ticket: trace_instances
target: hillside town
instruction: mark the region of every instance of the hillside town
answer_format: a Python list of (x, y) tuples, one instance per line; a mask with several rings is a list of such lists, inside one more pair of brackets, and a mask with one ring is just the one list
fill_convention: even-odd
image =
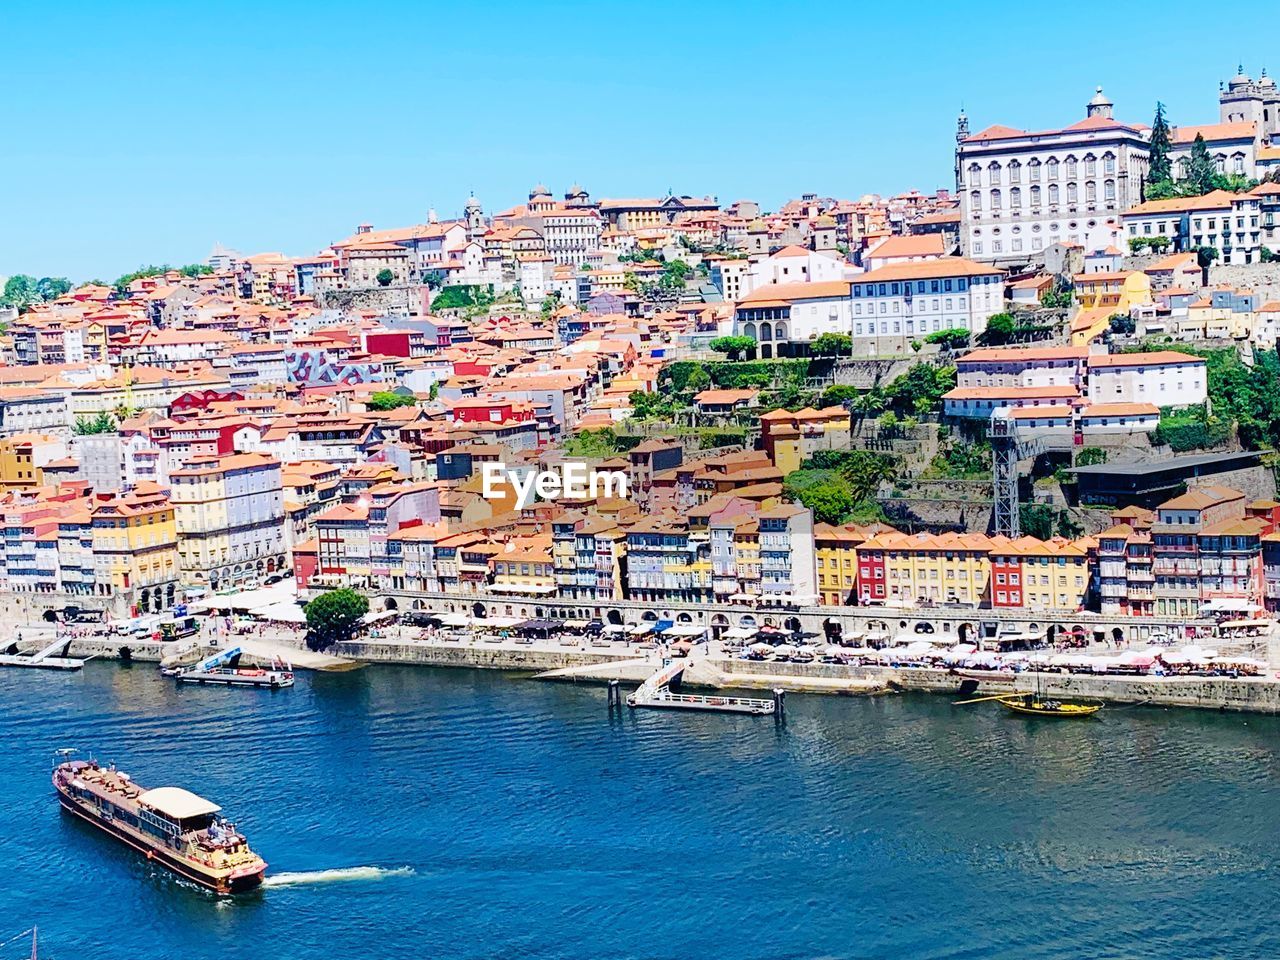
[[(837, 197), (805, 192), (775, 209), (698, 192), (624, 198), (594, 194), (602, 185), (534, 186), (512, 206), (468, 196), (456, 217), (409, 211), (407, 227), (365, 223), (304, 253), (243, 252), (218, 244), (203, 264), (149, 266), (115, 280), (7, 277), (0, 311), (0, 599), (20, 623), (83, 623), (181, 616), (197, 604), (271, 588), (302, 601), (345, 587), (366, 595), (374, 611), (438, 610), (444, 597), (490, 616), (604, 620), (611, 603), (639, 604), (669, 626), (682, 610), (748, 611), (768, 624), (814, 608), (955, 609), (1239, 622), (1280, 610), (1280, 516), (1272, 454), (1280, 428), (1280, 89), (1241, 68), (1219, 91), (1218, 117), (1167, 118), (1159, 105), (1114, 105), (1098, 87), (1075, 117), (1045, 117), (1043, 130), (956, 122), (953, 185), (925, 192)], [(540, 476), (579, 463), (612, 482), (546, 497)], [(703, 621), (717, 637), (738, 622), (719, 614)]]

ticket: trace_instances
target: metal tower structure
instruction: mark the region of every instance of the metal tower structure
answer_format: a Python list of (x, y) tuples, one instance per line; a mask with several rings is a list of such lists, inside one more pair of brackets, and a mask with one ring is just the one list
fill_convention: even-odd
[(1007, 409), (999, 409), (992, 413), (988, 434), (993, 454), (993, 534), (1017, 539), (1021, 534), (1020, 528), (1018, 482), (1018, 443), (1015, 433), (1015, 425)]

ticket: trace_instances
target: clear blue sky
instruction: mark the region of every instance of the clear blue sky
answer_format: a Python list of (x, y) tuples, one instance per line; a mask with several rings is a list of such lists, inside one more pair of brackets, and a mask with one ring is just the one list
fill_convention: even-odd
[[(875, 4), (717, 2), (569, 3), (411, 3), (369, 7), (348, 3), (100, 4), (68, 0), (57, 4), (5, 5), (6, 113), (0, 159), (0, 272), (111, 278), (142, 263), (202, 261), (216, 240), (245, 252), (308, 253), (349, 233), (362, 220), (386, 227), (422, 221), (429, 206), (455, 216), (473, 188), (490, 212), (521, 200), (539, 179), (559, 194), (575, 179), (598, 197), (680, 192), (755, 199), (770, 207), (806, 191), (845, 196), (951, 185), (954, 121), (962, 101), (976, 130), (991, 122), (1039, 128), (1075, 121), (1098, 83), (1106, 88), (1121, 119), (1149, 123), (1157, 98), (1167, 102), (1173, 122), (1216, 122), (1218, 81), (1231, 77), (1238, 59), (1254, 77), (1266, 63), (1264, 32), (1237, 16), (1214, 16), (1203, 3), (1168, 2), (1135, 14), (1109, 2), (1057, 7), (1023, 3)], [(1109, 35), (1098, 25), (1122, 23)]]

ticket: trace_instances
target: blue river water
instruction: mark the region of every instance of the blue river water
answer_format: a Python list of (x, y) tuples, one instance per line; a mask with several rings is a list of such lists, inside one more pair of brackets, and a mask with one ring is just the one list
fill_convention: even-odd
[[(1007, 716), (994, 704), (954, 707), (944, 697), (788, 697), (786, 719), (639, 712), (609, 715), (602, 687), (538, 683), (499, 673), (379, 667), (344, 674), (304, 675), (286, 692), (175, 687), (148, 667), (91, 663), (81, 674), (0, 671), (0, 942), (38, 923), (42, 958), (513, 958), (1087, 958), (1280, 957), (1280, 763), (1280, 721), (1266, 717), (1112, 708), (1095, 721), (1048, 721)], [(59, 746), (92, 748), (146, 786), (183, 785), (222, 803), (270, 864), (270, 885), (241, 899), (221, 900), (184, 884), (59, 810), (48, 781), (50, 753)], [(20, 943), (0, 948), (0, 960), (27, 955)]]

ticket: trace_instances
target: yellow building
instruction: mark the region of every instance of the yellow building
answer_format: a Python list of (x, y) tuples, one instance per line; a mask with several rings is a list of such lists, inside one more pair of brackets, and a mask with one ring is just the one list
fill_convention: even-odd
[(246, 453), (227, 456), (212, 455), (192, 458), (184, 468), (170, 472), (170, 478), (180, 540), (179, 547), (183, 575), (189, 582), (208, 585), (213, 590), (259, 580), (287, 568), (281, 461), (265, 454)]
[(1000, 552), (1021, 558), (1022, 606), (1037, 610), (1079, 610), (1083, 606), (1089, 578), (1087, 551), (1081, 545), (1059, 538), (1043, 542), (1030, 536), (1019, 538)]
[(42, 471), (35, 465), (32, 441), (15, 438), (2, 438), (0, 442), (0, 495), (13, 490), (33, 488), (41, 485), (43, 481)]
[[(888, 605), (909, 605), (921, 602), (952, 602), (977, 606), (986, 599), (990, 577), (990, 539), (983, 535), (947, 533), (936, 535), (925, 533), (909, 534), (893, 532), (880, 534), (857, 546), (860, 576), (883, 581), (886, 587), (883, 598)], [(875, 577), (877, 564), (883, 564), (881, 575)]]
[(1151, 303), (1151, 278), (1142, 271), (1117, 271), (1074, 274), (1073, 281), (1075, 298), (1083, 309), (1108, 307), (1112, 313), (1121, 313), (1127, 315), (1133, 306)]
[(92, 533), (95, 564), (95, 590), (99, 596), (121, 596), (140, 613), (154, 612), (171, 608), (177, 599), (177, 587), (180, 569), (175, 511), (164, 491), (152, 483), (141, 483), (130, 493), (97, 503), (92, 510)]
[(802, 462), (818, 450), (847, 449), (852, 445), (850, 412), (842, 407), (831, 407), (820, 410), (808, 407), (793, 413), (779, 408), (760, 417), (764, 449), (784, 476), (800, 467)]
[(851, 524), (836, 527), (825, 523), (817, 523), (814, 527), (814, 536), (818, 591), (823, 605), (840, 605), (856, 603), (858, 580), (857, 547), (870, 538), (882, 534), (896, 532), (889, 526), (877, 523), (865, 527)]
[(1096, 307), (1092, 308), (1081, 308), (1071, 320), (1070, 333), (1072, 346), (1086, 346), (1109, 328), (1110, 317), (1118, 311), (1108, 307)]
[(511, 542), (493, 554), (489, 561), (492, 574), (491, 588), (494, 592), (529, 597), (549, 596), (556, 592), (555, 572), (552, 551), (552, 540), (550, 536), (539, 536)]

